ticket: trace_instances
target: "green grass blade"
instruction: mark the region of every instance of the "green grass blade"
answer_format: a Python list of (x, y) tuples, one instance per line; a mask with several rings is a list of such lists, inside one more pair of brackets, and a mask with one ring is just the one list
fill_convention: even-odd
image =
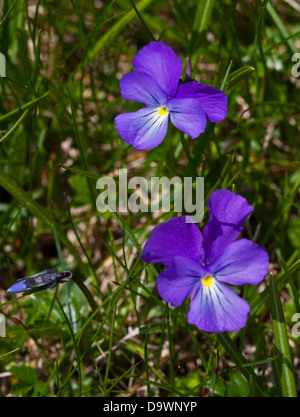
[(215, 3), (215, 0), (199, 0), (198, 5), (195, 17), (192, 28), (193, 31), (198, 33), (199, 34), (206, 30), (209, 26), (211, 14)]
[(252, 382), (255, 384), (256, 391), (260, 393), (261, 396), (266, 396), (265, 391), (253, 369), (246, 366), (242, 366), (247, 364), (247, 361), (237, 348), (227, 333), (220, 333), (216, 335), (219, 342), (230, 356), (242, 373), (249, 383)]
[(1, 29), (5, 22), (8, 18), (10, 14), (19, 0), (15, 0), (5, 15), (2, 19), (0, 23), (0, 29)]
[(298, 52), (298, 50), (295, 45), (293, 40), (291, 38), (290, 33), (289, 33), (273, 5), (269, 2), (266, 7), (267, 10), (272, 19), (276, 25), (283, 39), (293, 54)]
[(141, 22), (144, 26), (149, 36), (150, 41), (154, 41), (156, 40), (153, 34), (146, 23), (145, 22), (135, 5), (136, 4), (132, 1), (134, 0), (130, 0), (130, 2), (137, 15)]
[[(112, 39), (118, 35), (130, 21), (137, 17), (136, 12), (133, 8), (128, 12), (116, 23), (100, 37), (100, 38), (89, 51), (87, 55), (85, 60), (85, 64), (90, 63), (101, 50), (107, 45), (112, 42)], [(154, 1), (152, 0), (142, 0), (135, 6), (139, 13), (140, 13)]]
[(78, 374), (79, 397), (81, 397), (82, 385), (82, 380), (81, 363), (79, 347), (76, 340), (72, 327), (72, 326), (67, 316), (59, 299), (57, 295), (56, 294), (56, 299), (59, 305), (59, 307), (65, 319), (65, 321), (68, 327), (73, 344), (76, 358), (77, 362)]
[[(24, 207), (46, 225), (52, 230), (53, 228), (53, 224), (51, 216), (48, 210), (40, 205), (28, 194), (8, 175), (4, 171), (0, 170), (0, 185), (9, 193)], [(60, 240), (69, 251), (75, 258), (83, 271), (85, 271), (86, 267), (83, 263), (78, 253), (74, 247), (67, 238), (65, 232), (57, 226), (57, 233)]]
[(7, 113), (0, 117), (0, 123), (7, 119), (8, 119), (18, 113), (22, 112), (38, 103), (40, 101), (47, 97), (50, 93), (50, 91), (45, 92), (43, 95), (32, 100), (25, 104), (24, 104), (8, 113)]
[(6, 133), (1, 139), (0, 137), (0, 143), (4, 141), (9, 135), (13, 133), (18, 126), (24, 119), (27, 115), (29, 111), (27, 108), (17, 121)]
[(193, 67), (197, 64), (200, 56), (199, 49), (201, 48), (202, 42), (201, 42), (210, 23), (211, 14), (216, 0), (199, 0), (197, 8), (195, 18), (193, 22), (192, 31), (192, 41), (194, 53), (191, 58)]
[[(68, 94), (70, 102), (71, 111), (74, 130), (76, 140), (80, 155), (82, 166), (85, 171), (89, 171), (89, 169), (85, 151), (84, 150), (82, 140), (77, 122), (76, 113), (73, 100), (69, 91), (68, 89)], [(90, 178), (88, 176), (86, 179), (90, 195), (92, 208), (95, 204), (95, 195), (93, 185)]]
[(270, 298), (272, 317), (272, 323), (274, 334), (274, 339), (276, 351), (277, 353), (281, 353), (283, 355), (278, 360), (280, 363), (280, 379), (282, 395), (285, 397), (297, 397), (297, 393), (296, 388), (290, 349), (288, 339), (285, 321), (276, 280), (274, 276), (270, 275)]

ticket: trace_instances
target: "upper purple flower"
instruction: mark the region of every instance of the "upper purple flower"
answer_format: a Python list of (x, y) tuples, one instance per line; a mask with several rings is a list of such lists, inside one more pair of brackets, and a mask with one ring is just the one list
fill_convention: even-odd
[(157, 278), (157, 287), (161, 297), (173, 306), (180, 306), (185, 299), (193, 296), (187, 318), (189, 323), (196, 325), (201, 330), (212, 332), (236, 331), (245, 326), (250, 308), (247, 302), (238, 296), (235, 291), (224, 284), (229, 284), (234, 286), (248, 284), (257, 284), (264, 278), (267, 273), (269, 261), (268, 255), (264, 248), (246, 239), (236, 240), (242, 230), (245, 219), (253, 211), (253, 207), (247, 203), (246, 199), (228, 190), (223, 190), (212, 193), (208, 201), (210, 219), (203, 231), (203, 236), (196, 224), (185, 222), (185, 216), (174, 218), (157, 226), (152, 232), (141, 257), (146, 263), (157, 262), (168, 266)]
[(180, 59), (170, 47), (160, 42), (151, 42), (139, 51), (133, 59), (133, 65), (136, 71), (125, 74), (120, 81), (120, 88), (123, 99), (144, 103), (146, 107), (132, 113), (119, 114), (115, 119), (115, 124), (118, 132), (123, 139), (137, 149), (151, 149), (159, 145), (167, 134), (169, 116), (172, 123), (180, 130), (190, 135), (193, 139), (199, 136), (206, 129), (207, 119), (213, 122), (221, 122), (227, 114), (227, 98), (226, 94), (215, 88), (200, 84), (195, 81), (190, 81), (179, 85), (182, 68)]

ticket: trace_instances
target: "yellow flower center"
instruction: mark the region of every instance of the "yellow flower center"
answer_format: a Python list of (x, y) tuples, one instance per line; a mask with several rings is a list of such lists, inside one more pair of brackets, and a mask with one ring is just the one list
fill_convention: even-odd
[(158, 110), (159, 116), (164, 116), (168, 114), (168, 109), (167, 111), (165, 107), (162, 107)]
[(213, 284), (214, 278), (211, 276), (207, 276), (206, 278), (202, 278), (202, 282), (205, 287), (209, 287)]

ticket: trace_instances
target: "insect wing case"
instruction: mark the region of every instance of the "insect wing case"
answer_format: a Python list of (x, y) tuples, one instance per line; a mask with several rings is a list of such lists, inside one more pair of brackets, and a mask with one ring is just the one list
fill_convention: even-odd
[(32, 292), (44, 290), (50, 288), (54, 288), (58, 284), (60, 280), (57, 280), (57, 276), (64, 275), (58, 272), (55, 268), (50, 268), (52, 269), (47, 269), (42, 271), (37, 274), (18, 280), (16, 284), (15, 284), (6, 291), (14, 293), (17, 292), (29, 291)]

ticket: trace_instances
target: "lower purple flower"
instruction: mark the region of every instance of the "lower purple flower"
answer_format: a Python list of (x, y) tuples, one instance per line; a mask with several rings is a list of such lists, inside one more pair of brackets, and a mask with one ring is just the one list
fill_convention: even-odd
[(236, 240), (241, 233), (245, 219), (253, 211), (253, 207), (247, 203), (246, 199), (228, 190), (222, 190), (213, 192), (208, 201), (210, 219), (202, 234), (198, 227), (193, 223), (186, 223), (186, 216), (174, 218), (157, 226), (152, 232), (141, 257), (146, 263), (157, 262), (168, 266), (157, 278), (157, 286), (160, 296), (174, 307), (180, 306), (185, 299), (192, 297), (190, 308), (187, 316), (188, 322), (197, 326), (201, 331), (213, 332), (236, 331), (245, 326), (250, 308), (247, 302), (238, 296), (235, 291), (224, 284), (236, 286), (247, 284), (257, 285), (267, 274), (269, 262), (269, 257), (264, 248), (246, 239)]

